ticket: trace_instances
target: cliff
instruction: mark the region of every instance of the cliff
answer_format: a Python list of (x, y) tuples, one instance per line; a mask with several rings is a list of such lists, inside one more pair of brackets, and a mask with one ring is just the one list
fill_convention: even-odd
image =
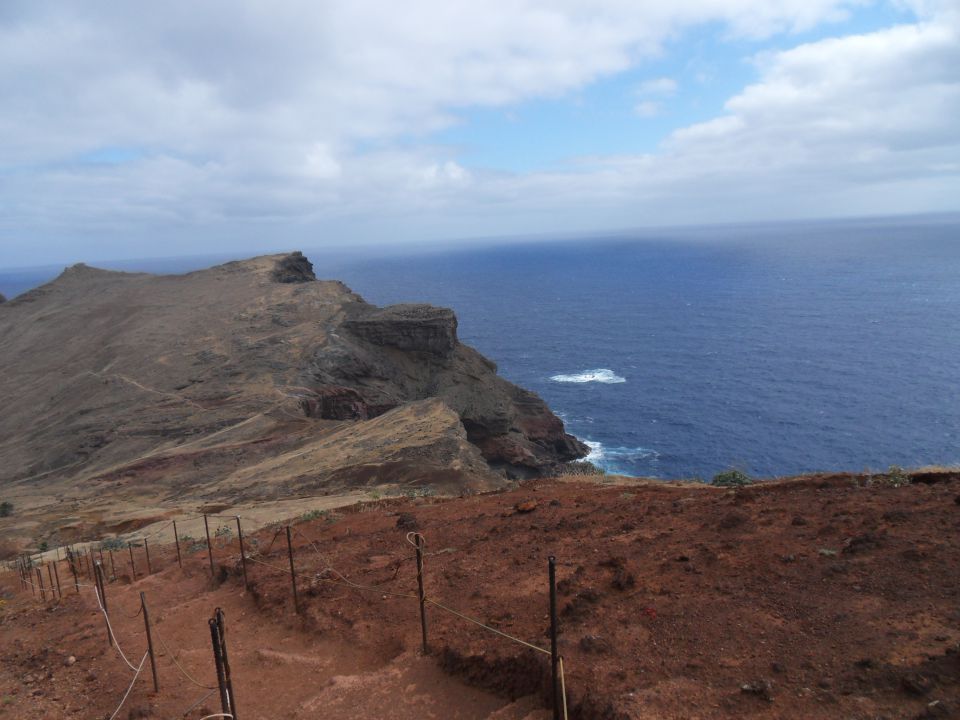
[(118, 273), (75, 264), (52, 282), (5, 303), (0, 319), (0, 391), (7, 402), (0, 421), (3, 443), (0, 487), (49, 491), (60, 502), (104, 495), (154, 498), (157, 502), (188, 497), (265, 498), (300, 492), (330, 492), (359, 484), (440, 484), (449, 490), (494, 487), (510, 478), (533, 477), (587, 452), (538, 397), (496, 376), (496, 365), (459, 341), (454, 312), (426, 305), (372, 306), (340, 282), (316, 279), (312, 262), (296, 253), (255, 258), (178, 276)]

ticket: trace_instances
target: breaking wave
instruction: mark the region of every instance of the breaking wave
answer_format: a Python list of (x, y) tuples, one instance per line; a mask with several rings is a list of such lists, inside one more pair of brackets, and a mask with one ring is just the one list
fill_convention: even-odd
[(630, 470), (631, 464), (641, 461), (656, 462), (659, 457), (659, 453), (652, 449), (641, 447), (605, 447), (602, 443), (588, 440), (582, 440), (590, 449), (589, 454), (583, 459), (607, 471), (616, 473), (631, 474)]
[(588, 370), (575, 374), (560, 374), (549, 377), (551, 381), (563, 383), (582, 383), (595, 382), (607, 384), (614, 384), (627, 382), (625, 378), (615, 374), (612, 370), (602, 368), (597, 369)]

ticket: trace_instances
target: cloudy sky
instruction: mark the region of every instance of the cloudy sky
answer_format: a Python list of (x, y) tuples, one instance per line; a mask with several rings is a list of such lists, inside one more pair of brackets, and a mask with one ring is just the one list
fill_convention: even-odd
[(91, 260), (377, 243), (397, 243), (664, 225), (960, 210), (960, 0), (411, 0), (398, 4), (367, 0), (215, 0), (180, 2), (3, 0), (0, 4), (0, 267)]

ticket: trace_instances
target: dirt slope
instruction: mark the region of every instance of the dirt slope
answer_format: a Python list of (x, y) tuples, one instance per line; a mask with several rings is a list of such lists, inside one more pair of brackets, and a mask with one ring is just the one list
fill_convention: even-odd
[[(249, 592), (244, 592), (236, 544), (224, 538), (214, 550), (219, 585), (210, 585), (203, 546), (190, 555), (182, 572), (169, 548), (153, 561), (164, 569), (131, 584), (118, 560), (119, 580), (108, 587), (121, 639), (138, 659), (144, 648), (136, 592), (145, 591), (160, 634), (190, 674), (207, 681), (212, 677), (205, 621), (216, 605), (226, 608), (239, 707), (245, 718), (542, 718), (548, 684), (546, 658), (429, 605), (431, 656), (421, 658), (415, 570), (405, 533), (417, 528), (428, 540), (425, 576), (427, 596), (540, 647), (547, 647), (547, 557), (558, 557), (562, 651), (573, 718), (751, 718), (888, 720), (956, 717), (960, 707), (960, 473), (917, 474), (913, 483), (896, 488), (891, 478), (840, 475), (805, 478), (734, 490), (681, 484), (535, 481), (518, 490), (444, 501), (427, 498), (379, 501), (331, 513), (293, 527), (303, 616), (293, 614), (284, 535), (266, 529), (250, 539)], [(0, 614), (0, 717), (105, 718), (116, 706), (131, 676), (106, 643), (90, 589), (83, 595), (67, 590), (62, 604), (43, 609), (27, 594), (12, 595)], [(160, 662), (162, 692), (152, 696), (144, 679), (130, 698), (137, 717), (176, 717), (203, 692), (182, 678), (165, 650)]]

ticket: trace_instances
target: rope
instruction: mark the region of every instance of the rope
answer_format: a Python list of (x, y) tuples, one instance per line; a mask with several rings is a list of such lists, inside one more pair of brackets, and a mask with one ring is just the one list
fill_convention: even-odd
[(291, 526), (292, 531), (298, 535), (308, 543), (313, 549), (317, 554), (323, 564), (328, 566), (331, 564), (325, 556), (321, 552), (315, 543), (300, 532), (297, 527)]
[(217, 689), (213, 689), (207, 693), (181, 713), (179, 717), (182, 718), (184, 717), (195, 708), (205, 701), (212, 695), (217, 692)]
[(177, 660), (174, 654), (169, 648), (163, 639), (159, 634), (156, 625), (153, 629), (153, 632), (168, 655), (174, 664), (179, 670), (188, 680), (201, 689), (214, 690), (218, 689), (204, 685), (191, 676), (180, 664)]
[(234, 715), (227, 713), (216, 713), (208, 716), (200, 719), (202, 720), (208, 720), (212, 718), (227, 718), (231, 719), (234, 718)]
[(463, 614), (441, 603), (430, 598), (424, 598), (424, 602), (429, 603), (492, 632), (505, 638), (511, 640), (529, 648), (547, 655), (551, 655), (550, 651), (527, 642), (489, 626), (480, 621)]
[(117, 650), (120, 656), (131, 670), (139, 673), (139, 670), (131, 664), (123, 652), (118, 642), (110, 621), (108, 614), (102, 604), (99, 593), (96, 593), (98, 605), (105, 618), (109, 634), (113, 641), (113, 645)]
[[(383, 595), (412, 599), (418, 599), (417, 595), (406, 593), (398, 593), (382, 589), (382, 587), (376, 586), (366, 586), (355, 583), (346, 578), (343, 574), (333, 568), (328, 567), (320, 571), (316, 575), (316, 579), (323, 582), (327, 582), (332, 584), (343, 585), (362, 590), (374, 591)], [(322, 577), (321, 575), (328, 572), (334, 573), (341, 578), (341, 582)]]
[(114, 720), (126, 701), (144, 665), (149, 653), (145, 652), (140, 664), (137, 668), (134, 668), (135, 674), (120, 703), (108, 720)]
[(564, 720), (568, 720), (567, 698), (566, 694), (564, 669), (562, 656), (558, 657), (559, 665), (559, 671), (561, 687), (561, 693), (563, 714)]

